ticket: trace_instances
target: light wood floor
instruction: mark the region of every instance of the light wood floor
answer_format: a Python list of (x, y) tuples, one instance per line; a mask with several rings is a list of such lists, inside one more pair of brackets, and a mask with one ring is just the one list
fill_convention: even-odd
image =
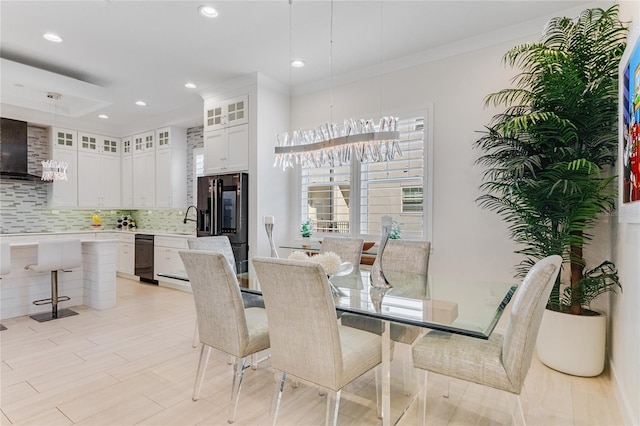
[[(76, 308), (80, 315), (40, 324), (26, 316), (2, 321), (9, 329), (0, 333), (1, 357), (1, 424), (44, 425), (222, 425), (226, 424), (233, 367), (227, 364), (228, 357), (213, 351), (199, 401), (193, 403), (191, 396), (199, 352), (191, 347), (195, 313), (191, 294), (119, 278), (117, 308), (99, 311), (81, 306)], [(521, 398), (528, 425), (623, 425), (609, 375), (589, 379), (569, 376), (550, 370), (535, 358)], [(510, 424), (515, 402), (513, 395), (452, 379), (449, 399), (441, 397), (447, 380), (431, 374), (428, 396), (430, 425)], [(236, 420), (237, 425), (267, 425), (273, 377), (267, 360), (255, 371), (249, 369), (246, 373)], [(324, 400), (316, 389), (302, 384), (296, 389), (287, 385), (278, 424), (285, 425), (322, 425), (324, 418)], [(375, 414), (375, 390), (373, 372), (360, 378), (343, 392), (339, 423), (345, 425), (380, 424)], [(393, 378), (392, 401), (396, 415), (406, 401), (401, 392), (401, 380)], [(400, 425), (417, 425), (417, 410), (415, 402), (400, 421)], [(393, 377), (400, 377), (400, 362), (396, 356), (392, 368)]]

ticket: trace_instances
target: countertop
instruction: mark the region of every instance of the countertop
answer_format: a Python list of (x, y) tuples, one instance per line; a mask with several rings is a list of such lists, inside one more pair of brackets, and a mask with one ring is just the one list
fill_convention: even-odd
[(112, 229), (91, 229), (89, 230), (86, 229), (82, 230), (70, 231), (72, 230), (62, 231), (36, 232), (16, 233), (6, 233), (0, 234), (0, 237), (11, 237), (30, 236), (35, 237), (40, 236), (74, 234), (74, 235), (81, 234), (105, 234), (109, 233), (120, 234), (150, 234), (158, 236), (166, 236), (183, 237), (187, 238), (192, 237), (197, 237), (196, 232), (188, 233), (146, 229), (127, 230), (127, 231)]

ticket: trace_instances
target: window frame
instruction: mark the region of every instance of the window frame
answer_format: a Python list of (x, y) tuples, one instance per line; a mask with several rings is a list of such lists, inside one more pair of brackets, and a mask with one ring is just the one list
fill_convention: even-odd
[[(433, 105), (429, 103), (422, 107), (400, 112), (391, 112), (381, 115), (391, 115), (401, 117), (413, 117), (424, 116), (423, 143), (423, 170), (422, 177), (423, 199), (423, 212), (403, 212), (393, 219), (402, 222), (402, 216), (415, 216), (422, 213), (422, 235), (413, 239), (433, 240), (432, 236), (433, 224)], [(312, 239), (320, 240), (326, 236), (346, 235), (374, 241), (379, 239), (380, 234), (360, 233), (361, 206), (359, 201), (361, 194), (361, 164), (356, 161), (350, 167), (350, 201), (349, 212), (350, 234), (323, 233), (313, 232)], [(295, 170), (295, 185), (296, 195), (295, 199), (296, 205), (295, 211), (296, 217), (294, 234), (297, 241), (302, 241), (299, 230), (302, 222), (302, 197), (303, 181), (302, 170), (298, 165)]]

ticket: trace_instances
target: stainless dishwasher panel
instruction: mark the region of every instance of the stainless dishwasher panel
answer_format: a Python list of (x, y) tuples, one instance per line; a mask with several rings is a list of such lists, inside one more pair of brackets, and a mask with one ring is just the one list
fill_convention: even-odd
[(140, 281), (154, 284), (158, 284), (158, 280), (154, 280), (154, 236), (147, 234), (135, 234), (135, 264), (134, 271), (135, 275), (139, 277)]

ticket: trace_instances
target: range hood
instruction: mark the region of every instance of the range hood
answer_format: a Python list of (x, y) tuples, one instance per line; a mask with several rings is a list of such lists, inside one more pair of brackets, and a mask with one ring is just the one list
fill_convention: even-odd
[(20, 121), (6, 118), (1, 118), (0, 139), (0, 179), (7, 179), (33, 181), (41, 181), (41, 176), (29, 174), (28, 170), (27, 122)]

